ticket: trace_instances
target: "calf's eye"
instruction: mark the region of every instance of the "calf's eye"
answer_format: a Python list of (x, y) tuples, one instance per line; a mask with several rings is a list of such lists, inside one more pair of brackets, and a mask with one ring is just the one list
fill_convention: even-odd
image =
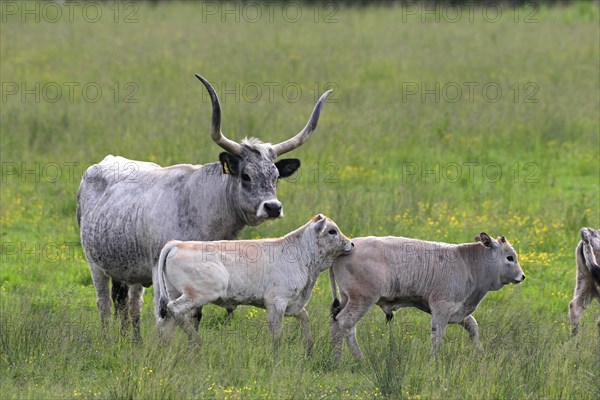
[(249, 175), (244, 173), (241, 177), (242, 177), (242, 180), (246, 182), (250, 182), (251, 180), (250, 176)]
[(331, 235), (336, 235), (337, 233), (337, 231), (333, 229), (331, 231), (330, 229), (328, 233)]
[(514, 259), (512, 256), (508, 256), (507, 259), (507, 260), (511, 262), (515, 260)]

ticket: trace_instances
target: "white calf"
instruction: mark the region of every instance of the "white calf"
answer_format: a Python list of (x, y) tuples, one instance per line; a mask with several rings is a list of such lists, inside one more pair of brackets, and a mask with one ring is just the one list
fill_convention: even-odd
[(313, 342), (310, 334), (308, 314), (305, 308), (319, 273), (330, 267), (335, 258), (352, 250), (354, 244), (343, 235), (333, 221), (319, 214), (303, 226), (281, 238), (275, 239), (203, 242), (191, 241), (187, 242), (173, 241), (166, 244), (161, 253), (158, 264), (154, 270), (155, 310), (159, 330), (168, 336), (172, 336), (176, 321), (193, 341), (199, 341), (199, 336), (192, 324), (193, 311), (204, 305), (210, 303), (230, 308), (239, 305), (251, 305), (266, 309), (270, 328), (276, 348), (281, 334), (284, 315), (297, 317), (301, 321), (309, 353)]

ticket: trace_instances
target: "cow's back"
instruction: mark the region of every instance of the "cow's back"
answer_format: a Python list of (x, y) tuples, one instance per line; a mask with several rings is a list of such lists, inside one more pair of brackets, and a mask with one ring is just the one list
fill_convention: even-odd
[(156, 164), (131, 160), (122, 157), (108, 156), (101, 162), (90, 167), (86, 171), (79, 188), (77, 216), (80, 226), (81, 240), (89, 262), (94, 263), (115, 278), (126, 282), (135, 283), (151, 284), (151, 268), (158, 258), (160, 250), (166, 241), (173, 239), (189, 240), (194, 233), (186, 231), (189, 224), (183, 226), (180, 220), (182, 207), (180, 203), (190, 198), (185, 194), (187, 178), (200, 166), (183, 165), (163, 168)]
[(93, 207), (99, 199), (103, 196), (107, 189), (120, 182), (129, 182), (134, 183), (138, 178), (137, 176), (140, 171), (145, 171), (162, 168), (157, 164), (132, 160), (119, 156), (107, 155), (100, 163), (92, 165), (86, 169), (79, 187), (77, 199), (77, 215), (78, 223), (81, 223), (81, 215)]

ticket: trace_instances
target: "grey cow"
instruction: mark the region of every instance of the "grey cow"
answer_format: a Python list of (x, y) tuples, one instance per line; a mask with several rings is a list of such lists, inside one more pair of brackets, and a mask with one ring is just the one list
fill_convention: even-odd
[[(337, 259), (330, 271), (330, 276), (334, 300), (332, 307), (331, 330), (335, 356), (339, 360), (342, 354), (342, 343), (345, 337), (353, 354), (361, 360), (363, 356), (356, 338), (356, 324), (375, 303), (382, 308), (389, 320), (393, 316), (392, 311), (402, 307), (415, 307), (432, 315), (431, 329), (432, 353), (436, 356), (445, 334), (447, 323), (457, 323), (465, 328), (476, 345), (480, 348), (477, 322), (472, 314), (488, 291), (498, 290), (508, 283), (521, 283), (525, 277), (518, 262), (516, 252), (503, 236), (495, 240), (482, 232), (476, 239), (476, 243), (448, 244), (398, 237), (366, 237), (353, 239), (355, 250), (351, 255)], [(336, 281), (340, 288), (341, 302), (337, 299)]]
[[(275, 158), (300, 146), (315, 130), (323, 104), (331, 91), (327, 92), (317, 101), (306, 127), (292, 138), (274, 145), (249, 138), (239, 143), (226, 138), (221, 131), (221, 110), (218, 97), (210, 83), (200, 76), (196, 75), (209, 92), (212, 104), (211, 135), (213, 140), (226, 151), (219, 154), (219, 162), (202, 165), (180, 164), (164, 168), (154, 163), (135, 161), (120, 157), (107, 156), (103, 161), (86, 169), (78, 193), (77, 217), (80, 227), (81, 240), (90, 269), (97, 296), (97, 303), (104, 327), (109, 319), (114, 298), (116, 313), (121, 315), (123, 327), (127, 327), (130, 314), (134, 329), (134, 340), (140, 337), (139, 321), (142, 304), (143, 288), (152, 285), (152, 268), (157, 263), (160, 251), (168, 240), (231, 240), (247, 225), (257, 225), (266, 220), (283, 216), (282, 203), (276, 198), (276, 186), (279, 178), (288, 177), (300, 167), (299, 159), (286, 159), (274, 162)], [(111, 278), (113, 283), (111, 300), (108, 283)], [(198, 321), (202, 313), (200, 309), (195, 312)]]
[(312, 349), (313, 340), (309, 328), (308, 314), (305, 308), (320, 272), (330, 267), (336, 257), (351, 252), (354, 245), (329, 218), (319, 214), (311, 219), (308, 223), (281, 238), (271, 239), (202, 242), (196, 241), (169, 241), (161, 252), (159, 261), (153, 272), (155, 303), (155, 313), (158, 327), (164, 337), (172, 337), (176, 322), (185, 330), (191, 341), (198, 342), (199, 336), (191, 322), (192, 310), (209, 303), (225, 306), (252, 305), (266, 309), (270, 327), (276, 347), (281, 334), (284, 316), (294, 316), (301, 321), (308, 352)]
[[(571, 325), (571, 330), (573, 334), (577, 334), (579, 321), (584, 310), (594, 298), (600, 302), (600, 267), (597, 260), (600, 259), (600, 231), (592, 228), (582, 228), (580, 232), (582, 238), (576, 249), (576, 263), (577, 267), (576, 276), (576, 285), (574, 297), (569, 306), (569, 317)], [(600, 334), (600, 317), (597, 323), (599, 336)]]

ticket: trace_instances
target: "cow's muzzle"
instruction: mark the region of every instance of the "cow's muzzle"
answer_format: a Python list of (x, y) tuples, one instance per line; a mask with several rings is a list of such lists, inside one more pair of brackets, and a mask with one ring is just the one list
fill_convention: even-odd
[(259, 207), (257, 213), (257, 217), (262, 218), (278, 218), (283, 216), (282, 204), (277, 200), (270, 200), (262, 203)]

